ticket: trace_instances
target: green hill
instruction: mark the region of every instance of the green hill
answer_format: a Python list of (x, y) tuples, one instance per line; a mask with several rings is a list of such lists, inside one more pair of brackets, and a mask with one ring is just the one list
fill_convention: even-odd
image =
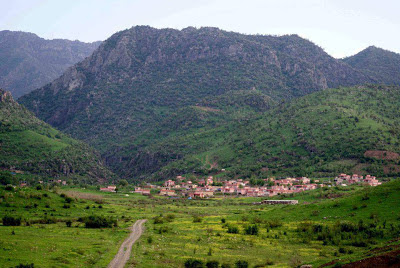
[(371, 46), (351, 57), (344, 58), (343, 61), (351, 66), (356, 69), (364, 73), (369, 76), (376, 78), (381, 83), (392, 85), (400, 85), (400, 54), (396, 53), (373, 46)]
[(63, 176), (82, 180), (87, 179), (92, 182), (111, 178), (112, 173), (103, 166), (99, 155), (92, 149), (88, 146), (71, 138), (38, 119), (28, 110), (14, 101), (10, 93), (6, 91), (0, 90), (0, 167), (4, 169), (20, 170), (28, 172), (30, 174), (37, 174), (47, 176)]
[[(399, 174), (400, 131), (399, 124), (400, 91), (398, 87), (371, 86), (347, 88), (330, 89), (308, 95), (286, 104), (282, 104), (258, 116), (244, 120), (237, 120), (232, 123), (210, 129), (203, 128), (195, 133), (167, 138), (160, 142), (149, 145), (144, 150), (149, 157), (159, 156), (164, 162), (164, 167), (157, 175), (165, 177), (181, 173), (211, 173), (223, 168), (228, 169), (228, 176), (240, 175), (245, 178), (255, 174), (262, 177), (267, 175), (282, 176), (332, 176), (342, 172), (371, 173), (379, 176)], [(134, 163), (136, 168), (144, 161), (139, 156)]]

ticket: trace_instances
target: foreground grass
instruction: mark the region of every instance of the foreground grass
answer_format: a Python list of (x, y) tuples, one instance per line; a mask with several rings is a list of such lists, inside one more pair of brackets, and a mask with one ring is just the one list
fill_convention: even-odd
[[(112, 259), (122, 242), (128, 235), (127, 227), (131, 225), (138, 219), (148, 219), (145, 233), (134, 246), (129, 266), (146, 267), (183, 267), (183, 263), (190, 258), (200, 259), (205, 262), (212, 260), (233, 265), (236, 260), (247, 260), (251, 267), (295, 267), (301, 264), (312, 264), (317, 266), (335, 259), (345, 262), (362, 258), (375, 248), (388, 245), (388, 241), (400, 237), (398, 231), (400, 212), (400, 182), (394, 181), (375, 188), (353, 187), (343, 188), (321, 189), (289, 197), (300, 200), (300, 204), (295, 206), (285, 205), (274, 206), (251, 205), (261, 198), (218, 198), (207, 200), (178, 200), (155, 196), (151, 198), (129, 193), (100, 193), (96, 190), (71, 188), (47, 190), (21, 189), (14, 191), (0, 190), (0, 209), (1, 215), (19, 216), (26, 220), (22, 227), (0, 226), (0, 267), (11, 267), (21, 264), (33, 263), (39, 267), (105, 267)], [(303, 225), (310, 226), (319, 224), (325, 228), (333, 228), (343, 221), (358, 225), (361, 219), (366, 226), (375, 225), (375, 230), (382, 230), (382, 235), (366, 238), (359, 234), (343, 233), (337, 240), (318, 240), (314, 234), (301, 229)], [(89, 215), (97, 215), (110, 216), (118, 220), (118, 228), (88, 229), (78, 219)], [(255, 225), (259, 228), (257, 235), (245, 235), (246, 227)], [(354, 246), (354, 239), (362, 239), (365, 244)], [(228, 233), (228, 228), (237, 227), (238, 233)], [(71, 227), (67, 227), (66, 221), (72, 221)], [(392, 241), (393, 246), (399, 242)]]

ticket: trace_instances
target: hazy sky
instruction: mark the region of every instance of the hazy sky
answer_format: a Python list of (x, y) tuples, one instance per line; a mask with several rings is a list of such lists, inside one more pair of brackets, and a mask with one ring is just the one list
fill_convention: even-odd
[(46, 39), (63, 38), (75, 40), (88, 41), (104, 40), (114, 33), (136, 25), (148, 25), (159, 28), (166, 27), (180, 29), (190, 26), (214, 26), (227, 30), (251, 34), (290, 34), (295, 33), (312, 41), (322, 47), (330, 54), (336, 57), (341, 57), (354, 54), (368, 46), (373, 45), (400, 53), (400, 0), (213, 0), (62, 0), (0, 0), (0, 30), (18, 30), (32, 32)]

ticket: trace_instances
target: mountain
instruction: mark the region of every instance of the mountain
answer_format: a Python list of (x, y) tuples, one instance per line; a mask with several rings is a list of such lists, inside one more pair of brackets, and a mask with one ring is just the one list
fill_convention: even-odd
[[(239, 176), (247, 178), (253, 175), (262, 177), (269, 176), (334, 176), (340, 173), (374, 174), (380, 176), (398, 176), (400, 172), (400, 108), (400, 88), (388, 86), (358, 86), (349, 88), (328, 89), (299, 98), (292, 102), (280, 105), (256, 117), (188, 135), (173, 137), (150, 145), (143, 150), (159, 155), (170, 156), (170, 160), (165, 162), (160, 170), (152, 170), (147, 174), (156, 178), (188, 173), (211, 174), (225, 168), (229, 177)], [(128, 164), (123, 168), (135, 174), (144, 161), (138, 161)], [(173, 153), (180, 155), (174, 159)]]
[(344, 62), (348, 64), (354, 68), (359, 70), (369, 76), (373, 77), (382, 83), (393, 85), (400, 85), (400, 54), (396, 53), (373, 46), (371, 46), (353, 56), (349, 57), (343, 59)]
[(99, 154), (85, 144), (73, 139), (50, 126), (37, 118), (29, 111), (24, 107), (13, 100), (10, 92), (0, 89), (0, 167), (3, 169), (15, 169), (24, 171), (33, 174), (48, 176), (65, 176), (80, 181), (85, 181), (90, 180), (91, 182), (104, 181), (114, 176), (102, 163)]
[(234, 121), (240, 122), (268, 109), (278, 103), (331, 87), (346, 86), (375, 82), (375, 80), (339, 60), (334, 59), (314, 44), (296, 35), (278, 36), (244, 35), (214, 28), (187, 28), (180, 31), (171, 29), (156, 29), (145, 26), (138, 26), (117, 33), (101, 44), (92, 55), (69, 69), (60, 77), (49, 84), (22, 97), (18, 100), (43, 120), (79, 139), (86, 141), (100, 151), (114, 171), (124, 176), (143, 176), (156, 170), (170, 161), (182, 157), (179, 152), (164, 154), (147, 150), (148, 146), (166, 139), (196, 133), (204, 128), (215, 128)]
[(69, 67), (89, 56), (102, 42), (86, 43), (61, 39), (47, 40), (41, 38), (34, 34), (25, 32), (4, 31), (0, 31), (0, 86), (10, 91), (14, 97), (19, 97), (37, 88), (41, 87), (57, 78)]

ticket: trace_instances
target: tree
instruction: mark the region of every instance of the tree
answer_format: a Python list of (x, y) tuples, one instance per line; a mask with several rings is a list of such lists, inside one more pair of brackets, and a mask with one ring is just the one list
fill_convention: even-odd
[(185, 268), (203, 268), (204, 266), (203, 262), (200, 260), (193, 259), (189, 259), (187, 260), (186, 260), (184, 264)]
[(247, 261), (241, 260), (237, 260), (235, 264), (236, 268), (248, 268), (248, 266), (249, 266)]
[(119, 181), (119, 186), (124, 187), (128, 186), (129, 184), (127, 180), (123, 179)]

